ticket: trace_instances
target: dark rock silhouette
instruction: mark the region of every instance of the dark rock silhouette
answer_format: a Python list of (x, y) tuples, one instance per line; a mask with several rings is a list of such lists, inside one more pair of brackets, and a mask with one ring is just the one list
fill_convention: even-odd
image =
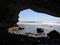
[(34, 44), (39, 45), (37, 44), (42, 45), (40, 44), (47, 45), (45, 44), (51, 45), (49, 44), (54, 45), (59, 45), (60, 43), (60, 39), (59, 38), (55, 38), (51, 39), (53, 38), (41, 37), (36, 38), (32, 37), (29, 37), (25, 35), (13, 34), (8, 33), (9, 37), (8, 38), (9, 42), (8, 45), (13, 45), (11, 44), (18, 45), (16, 44), (21, 45), (29, 45), (27, 44), (32, 45), (36, 45)]
[(37, 28), (37, 33), (41, 33), (45, 31), (44, 30), (43, 28)]
[(59, 32), (58, 32), (55, 30), (54, 30), (50, 32), (49, 31), (48, 36), (51, 38), (60, 38), (60, 36)]

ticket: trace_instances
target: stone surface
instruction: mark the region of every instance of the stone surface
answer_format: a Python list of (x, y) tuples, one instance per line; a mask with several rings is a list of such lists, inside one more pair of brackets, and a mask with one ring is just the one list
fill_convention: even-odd
[[(0, 40), (1, 38), (0, 42), (1, 40), (2, 45), (6, 43), (7, 43), (7, 37), (8, 39), (7, 34), (8, 31), (6, 30), (10, 27), (11, 27), (18, 22), (18, 16), (19, 12), (25, 9), (29, 9), (28, 8), (33, 10), (37, 12), (40, 12), (49, 14), (53, 16), (60, 17), (60, 6), (59, 8), (60, 4), (60, 0), (0, 0)], [(2, 39), (2, 37), (3, 37), (3, 38)]]
[(59, 8), (60, 4), (60, 1), (58, 0), (32, 0), (34, 1), (30, 0), (0, 0), (0, 27), (4, 27), (11, 26), (18, 22), (18, 16), (19, 12), (25, 9), (29, 8), (37, 12), (40, 12), (49, 14), (53, 16), (60, 17), (60, 12), (59, 14), (60, 10), (60, 6)]

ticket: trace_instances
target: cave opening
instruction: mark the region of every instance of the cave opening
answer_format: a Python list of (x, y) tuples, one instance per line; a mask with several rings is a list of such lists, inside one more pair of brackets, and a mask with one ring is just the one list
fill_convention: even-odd
[(19, 15), (18, 21), (19, 19), (19, 23), (21, 21), (39, 21), (52, 22), (60, 22), (60, 18), (59, 17), (55, 17), (45, 13), (42, 13), (36, 12), (30, 9), (26, 9), (19, 12), (21, 13), (17, 14)]
[[(60, 18), (52, 16), (48, 14), (44, 13), (39, 13), (34, 11), (30, 9), (26, 9), (22, 11), (20, 11), (18, 20), (20, 21), (16, 23), (18, 24), (18, 25), (26, 28), (26, 25), (25, 27), (24, 24), (29, 24), (27, 25), (31, 24), (29, 25), (36, 25), (34, 24), (39, 25), (43, 24), (44, 25), (40, 27), (38, 26), (36, 27), (43, 28), (46, 30), (45, 32), (47, 32), (47, 33), (53, 30), (56, 30), (60, 32), (59, 30), (60, 24)], [(49, 29), (50, 30), (47, 29), (48, 27)], [(28, 25), (27, 27), (28, 28)], [(47, 27), (45, 27), (45, 26), (46, 26)], [(56, 26), (56, 27), (55, 28), (55, 26)], [(33, 28), (33, 30), (34, 30), (34, 29)], [(44, 27), (43, 27), (43, 26), (44, 26)]]

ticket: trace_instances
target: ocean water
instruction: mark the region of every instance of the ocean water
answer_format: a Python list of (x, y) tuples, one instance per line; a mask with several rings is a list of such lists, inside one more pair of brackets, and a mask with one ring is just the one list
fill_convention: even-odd
[(55, 30), (59, 32), (60, 34), (60, 25), (56, 25), (52, 24), (51, 26), (51, 24), (47, 24), (35, 23), (21, 23), (17, 24), (21, 27), (25, 27), (24, 28), (23, 30), (18, 30), (17, 33), (19, 34), (23, 34), (27, 32), (30, 32), (37, 33), (37, 28), (44, 28), (44, 32), (47, 33), (48, 33), (53, 30)]

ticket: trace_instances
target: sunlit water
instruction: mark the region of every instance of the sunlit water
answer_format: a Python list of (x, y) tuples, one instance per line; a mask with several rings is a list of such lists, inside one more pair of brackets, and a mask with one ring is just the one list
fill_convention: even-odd
[(22, 30), (17, 31), (18, 34), (22, 34), (23, 32), (23, 34), (27, 32), (30, 32), (37, 33), (37, 28), (44, 28), (44, 32), (47, 33), (48, 33), (53, 30), (55, 30), (59, 32), (60, 34), (60, 25), (49, 24), (45, 24), (35, 23), (20, 23), (17, 25), (24, 27), (24, 29)]

